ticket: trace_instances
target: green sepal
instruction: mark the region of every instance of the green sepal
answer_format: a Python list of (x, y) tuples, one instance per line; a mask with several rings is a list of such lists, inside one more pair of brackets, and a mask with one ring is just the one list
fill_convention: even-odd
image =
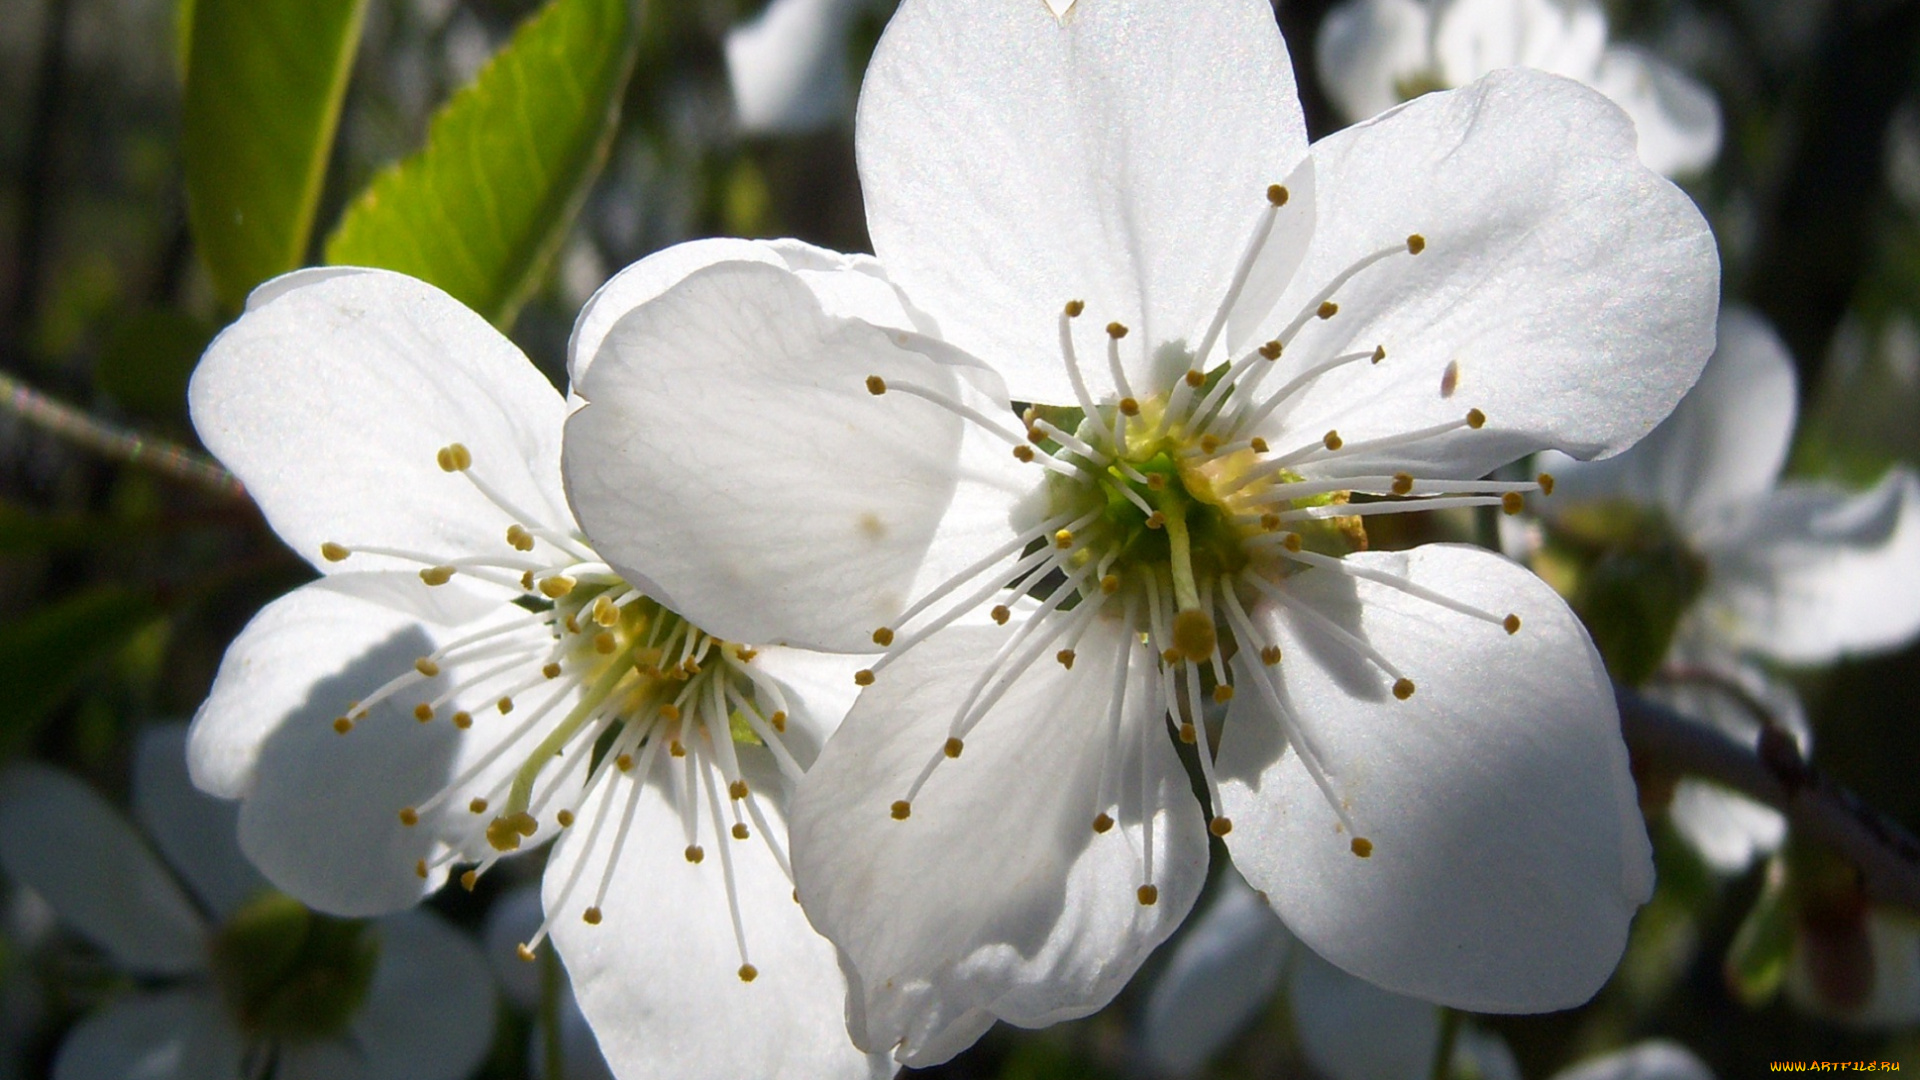
[(317, 914), (286, 895), (269, 891), (240, 908), (216, 931), (210, 947), (213, 978), (244, 1032), (258, 1036), (295, 1042), (341, 1035), (368, 995), (379, 955), (379, 939), (369, 922)]

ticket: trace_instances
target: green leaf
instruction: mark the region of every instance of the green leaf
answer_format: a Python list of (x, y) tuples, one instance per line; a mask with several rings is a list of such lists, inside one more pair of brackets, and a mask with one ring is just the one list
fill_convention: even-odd
[(192, 9), (183, 113), (182, 154), (192, 233), (221, 302), (236, 309), (255, 284), (303, 264), (347, 80), (360, 35), (366, 0), (197, 0)]
[(606, 154), (635, 52), (629, 0), (555, 0), (517, 31), (510, 43), (433, 118), (424, 150), (380, 174), (349, 209), (326, 246), (327, 262), (398, 270), (435, 284), (500, 326), (506, 326), (542, 277)]
[(1768, 868), (1766, 880), (1759, 895), (1735, 935), (1724, 962), (1725, 978), (1734, 995), (1749, 1008), (1761, 1008), (1777, 993), (1784, 980), (1792, 949), (1794, 909), (1780, 859), (1776, 859)]
[(9, 689), (0, 699), (0, 758), (21, 749), (32, 737), (45, 718), (100, 664), (137, 635), (160, 613), (152, 597), (120, 585), (96, 586), (0, 626), (0, 685)]

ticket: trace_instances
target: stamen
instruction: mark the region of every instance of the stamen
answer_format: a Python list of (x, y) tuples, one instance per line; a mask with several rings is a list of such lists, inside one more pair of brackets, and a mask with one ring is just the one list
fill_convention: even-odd
[(1511, 618), (1517, 625), (1517, 616), (1499, 616), (1478, 607), (1462, 602), (1398, 576), (1381, 570), (1353, 565), (1347, 560), (1306, 551), (1287, 550), (1282, 556), (1290, 560), (1378, 583), (1455, 612), (1498, 626), (1504, 627)]
[(1288, 191), (1283, 185), (1271, 185), (1267, 191), (1267, 201), (1244, 248), (1224, 296), (1194, 353), (1196, 364), (1205, 364), (1234, 306), (1238, 302), (1258, 258), (1270, 238), (1279, 210), (1288, 200)]
[(1096, 417), (1098, 414), (1080, 371), (1072, 337), (1071, 323), (1085, 307), (1081, 301), (1070, 301), (1058, 319), (1058, 331), (1063, 363), (1076, 399), (1086, 417)]
[[(1025, 445), (1021, 438), (999, 422), (976, 409), (940, 391), (906, 382), (881, 380), (879, 376), (868, 376), (868, 390), (877, 395), (889, 392), (897, 392), (920, 398), (938, 406), (1015, 446)], [(879, 390), (873, 389), (877, 382)]]

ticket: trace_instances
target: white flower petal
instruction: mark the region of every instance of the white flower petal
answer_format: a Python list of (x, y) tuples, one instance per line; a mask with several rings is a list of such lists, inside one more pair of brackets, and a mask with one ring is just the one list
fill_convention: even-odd
[(380, 955), (365, 1004), (351, 1022), (350, 1042), (363, 1053), (368, 1080), (455, 1080), (474, 1071), (492, 1042), (496, 1003), (493, 979), (474, 940), (426, 910), (389, 916), (379, 922)]
[[(870, 375), (955, 396), (963, 382), (955, 363), (937, 362), (911, 349), (934, 346), (904, 333), (824, 313), (812, 291), (792, 272), (758, 263), (727, 263), (702, 270), (616, 323), (579, 392), (589, 401), (567, 421), (567, 481), (575, 509), (603, 555), (628, 578), (706, 630), (723, 638), (853, 651), (872, 650), (871, 632), (891, 620), (909, 601), (1015, 535), (1008, 522), (1014, 500), (1038, 482), (1038, 469), (1015, 462), (1006, 445), (939, 406), (896, 390), (877, 398), (867, 390)], [(1004, 397), (981, 407), (1007, 415)]]
[(1607, 23), (1602, 9), (1590, 0), (1441, 0), (1434, 15), (1434, 52), (1444, 86), (1460, 87), (1498, 68), (1522, 65), (1590, 83), (1607, 43)]
[(773, 0), (759, 16), (728, 31), (724, 45), (728, 79), (733, 93), (736, 121), (743, 132), (789, 134), (824, 128), (843, 120), (852, 110), (847, 34), (861, 0)]
[(1711, 782), (1692, 778), (1682, 778), (1676, 786), (1668, 814), (1677, 832), (1698, 852), (1710, 868), (1723, 875), (1740, 874), (1758, 858), (1778, 849), (1787, 832), (1787, 821), (1778, 811)]
[(131, 801), (133, 814), (168, 861), (203, 902), (215, 921), (223, 920), (269, 885), (242, 853), (237, 839), (238, 809), (233, 803), (205, 794), (194, 787), (188, 773), (186, 724), (167, 724), (142, 730), (135, 748)]
[(1315, 568), (1286, 580), (1289, 596), (1366, 641), (1415, 683), (1413, 697), (1398, 701), (1380, 671), (1293, 608), (1265, 605), (1253, 614), (1285, 657), (1277, 669), (1236, 660), (1240, 696), (1259, 693), (1256, 670), (1277, 672), (1278, 692), (1307, 737), (1359, 836), (1371, 841), (1371, 858), (1356, 858), (1337, 812), (1272, 724), (1230, 720), (1218, 755), (1224, 804), (1235, 825), (1229, 844), (1247, 881), (1266, 891), (1289, 928), (1321, 956), (1393, 992), (1482, 1012), (1543, 1011), (1582, 1003), (1606, 980), (1622, 952), (1629, 920), (1653, 884), (1650, 855), (1606, 674), (1586, 634), (1558, 596), (1526, 570), (1481, 549), (1428, 544), (1407, 553), (1360, 553), (1346, 562), (1401, 576), (1419, 587), (1522, 621), (1518, 634), (1379, 583)]
[(1422, 1080), (1430, 1074), (1440, 1032), (1439, 1008), (1428, 1002), (1386, 991), (1339, 969), (1308, 949), (1298, 949), (1288, 979), (1290, 1008), (1302, 1053), (1317, 1074), (1331, 1080)]
[(1737, 528), (1716, 539), (1706, 553), (1711, 567), (1708, 589), (1699, 602), (1702, 617), (1723, 630), (1732, 641), (1785, 663), (1812, 664), (1900, 646), (1920, 630), (1920, 477), (1903, 467), (1892, 470), (1871, 490), (1854, 495), (1823, 484), (1786, 484), (1755, 505)]
[(569, 345), (569, 374), (576, 387), (583, 381), (608, 332), (628, 312), (663, 293), (697, 271), (722, 262), (758, 262), (793, 270), (813, 291), (825, 310), (835, 316), (863, 319), (880, 326), (904, 329), (931, 330), (924, 317), (910, 309), (872, 256), (838, 253), (796, 240), (755, 240), (712, 238), (681, 243), (656, 252), (622, 270), (604, 284), (584, 306), (575, 324)]
[(122, 815), (82, 782), (47, 766), (22, 762), (0, 774), (0, 870), (42, 896), (62, 921), (105, 950), (118, 966), (137, 974), (179, 974), (205, 968), (205, 926), (191, 901)]
[(399, 274), (369, 271), (306, 280), (252, 310), (216, 338), (193, 375), (188, 400), (202, 442), (243, 481), (275, 530), (296, 552), (321, 569), (375, 569), (407, 564), (365, 553), (349, 564), (330, 564), (319, 555), (322, 542), (384, 546), (446, 556), (508, 550), (504, 531), (514, 520), (461, 476), (441, 471), (435, 454), (455, 441), (470, 448), (476, 473), (543, 525), (568, 525), (557, 472), (563, 400), (515, 347), (477, 315), (431, 286)]
[[(1115, 620), (1099, 617), (1079, 641), (1071, 670), (1043, 656), (1015, 676), (1009, 689), (965, 737), (962, 757), (942, 761), (912, 801), (910, 817), (895, 821), (890, 809), (944, 745), (956, 713), (1012, 628), (958, 624), (928, 638), (880, 673), (799, 787), (792, 825), (796, 881), (811, 920), (844, 950), (858, 976), (855, 1035), (911, 1066), (935, 1064), (966, 1048), (995, 1017), (1023, 1026), (1041, 1026), (1091, 1013), (1106, 1003), (1184, 916), (1204, 882), (1207, 840), (1187, 778), (1165, 730), (1163, 702), (1149, 680), (1155, 666), (1142, 654), (1129, 667), (1120, 761), (1108, 761), (1115, 666), (1135, 644)], [(1103, 771), (1119, 804), (1117, 826), (1102, 835), (1090, 827), (1099, 806)], [(1140, 905), (1143, 830), (1153, 828), (1155, 906)]]
[(1350, 120), (1366, 119), (1403, 101), (1402, 88), (1417, 84), (1431, 67), (1429, 9), (1419, 0), (1348, 0), (1329, 11), (1317, 34), (1316, 58), (1321, 84), (1342, 113)]
[(206, 1080), (240, 1075), (245, 1046), (240, 1032), (228, 1020), (218, 1000), (203, 991), (176, 990), (158, 994), (135, 994), (85, 1019), (68, 1034), (56, 1056), (52, 1072), (53, 1080)]
[[(1033, 0), (911, 0), (891, 20), (867, 71), (855, 124), (862, 183), (875, 250), (893, 280), (940, 323), (947, 341), (994, 364), (1018, 399), (1070, 404), (1074, 398), (1060, 361), (1056, 320), (1064, 302), (1082, 299), (1093, 327), (1117, 320), (1136, 331), (1125, 342), (1128, 367), (1141, 382), (1153, 348), (1181, 338), (1192, 348), (1219, 306), (1245, 239), (1265, 206), (1262, 192), (1285, 177), (1305, 153), (1306, 141), (1290, 64), (1268, 4), (1254, 0), (1152, 5), (1077, 4), (1058, 17)], [(1111, 392), (1111, 380), (1097, 356), (1086, 375), (1097, 396)]]
[(1155, 982), (1145, 1008), (1141, 1033), (1143, 1053), (1157, 1072), (1175, 1076), (1195, 1075), (1267, 1005), (1278, 985), (1293, 940), (1264, 898), (1245, 884), (1236, 871), (1223, 874), (1217, 897), (1190, 925)]
[(1796, 378), (1791, 357), (1771, 327), (1749, 308), (1727, 307), (1720, 314), (1717, 347), (1696, 384), (1661, 424), (1626, 452), (1601, 462), (1576, 462), (1558, 454), (1543, 455), (1540, 465), (1557, 478), (1556, 495), (1540, 505), (1546, 513), (1591, 500), (1618, 498), (1664, 511), (1676, 528), (1691, 539), (1709, 538), (1728, 513), (1770, 491), (1786, 459), (1797, 412)]
[(1476, 476), (1537, 448), (1556, 445), (1582, 457), (1618, 451), (1642, 436), (1679, 401), (1712, 350), (1719, 263), (1707, 225), (1682, 191), (1638, 164), (1627, 118), (1592, 90), (1533, 71), (1506, 69), (1462, 90), (1431, 94), (1315, 144), (1317, 205), (1311, 249), (1273, 318), (1282, 322), (1317, 304), (1319, 292), (1368, 254), (1392, 250), (1416, 233), (1427, 241), (1421, 254), (1391, 254), (1336, 291), (1337, 315), (1308, 323), (1279, 363), (1309, 364), (1340, 353), (1386, 349), (1381, 363), (1341, 368), (1306, 388), (1266, 435), (1277, 449), (1336, 429), (1348, 444), (1463, 419), (1471, 407), (1483, 410), (1487, 424), (1370, 456), (1342, 458), (1343, 467), (1372, 472), (1371, 461), (1425, 475)]
[[(231, 645), (211, 693), (196, 717), (189, 739), (190, 768), (203, 790), (245, 800), (240, 812), (240, 842), (247, 855), (276, 886), (317, 908), (341, 914), (372, 915), (406, 906), (440, 885), (446, 869), (436, 865), (425, 879), (415, 873), (418, 859), (434, 863), (451, 844), (475, 856), (487, 851), (480, 834), (489, 818), (469, 813), (465, 789), (408, 829), (399, 823), (400, 809), (418, 806), (494, 747), (556, 691), (542, 686), (515, 698), (520, 711), (511, 716), (488, 715), (501, 685), (530, 673), (517, 670), (473, 686), (443, 706), (436, 721), (423, 725), (411, 714), (414, 706), (439, 695), (471, 672), (468, 664), (444, 663), (439, 675), (378, 704), (344, 736), (332, 723), (359, 700), (447, 642), (525, 613), (505, 604), (484, 619), (451, 627), (423, 623), (359, 595), (351, 574), (311, 583), (268, 605)], [(525, 756), (507, 753), (472, 781), (474, 796), (500, 786)], [(544, 646), (545, 631), (534, 625), (513, 632), (531, 652)], [(473, 727), (461, 732), (444, 718), (462, 708), (475, 715)], [(528, 847), (552, 833), (546, 820)]]
[[(757, 1077), (769, 1080), (886, 1077), (891, 1071), (884, 1061), (860, 1052), (848, 1037), (843, 1009), (845, 986), (833, 946), (808, 926), (789, 881), (759, 835), (740, 841), (712, 838), (703, 804), (701, 816), (706, 858), (696, 865), (683, 857), (682, 820), (658, 783), (639, 787), (623, 774), (598, 787), (580, 813), (580, 822), (557, 844), (543, 881), (543, 898), (549, 913), (557, 911), (553, 933), (582, 1011), (599, 1036), (601, 1051), (623, 1080)], [(751, 983), (738, 977), (742, 960), (734, 934), (723, 854), (729, 854), (749, 960), (758, 971)], [(612, 856), (617, 858), (599, 926), (582, 921)], [(614, 851), (619, 822), (631, 806), (632, 822), (625, 846)], [(763, 800), (761, 807), (779, 831), (779, 807)], [(596, 836), (589, 824), (607, 816)]]
[(1555, 1074), (1554, 1080), (1714, 1080), (1714, 1074), (1697, 1056), (1680, 1044), (1665, 1040), (1647, 1040), (1621, 1050), (1574, 1065)]
[(1631, 45), (1608, 48), (1588, 82), (1622, 107), (1635, 122), (1640, 158), (1648, 167), (1668, 176), (1698, 173), (1711, 165), (1719, 152), (1722, 136), (1722, 116), (1714, 93), (1665, 61)]

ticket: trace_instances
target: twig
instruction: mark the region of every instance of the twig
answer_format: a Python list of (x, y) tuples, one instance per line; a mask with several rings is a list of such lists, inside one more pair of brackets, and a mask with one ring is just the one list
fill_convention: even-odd
[(177, 444), (110, 425), (74, 407), (58, 401), (0, 371), (0, 405), (41, 428), (101, 454), (194, 485), (224, 498), (245, 499), (246, 491), (235, 476), (211, 459)]
[(1776, 727), (1765, 727), (1751, 746), (1624, 687), (1616, 686), (1623, 736), (1635, 753), (1687, 774), (1712, 780), (1783, 812), (1798, 835), (1830, 847), (1859, 868), (1865, 895), (1879, 902), (1920, 914), (1920, 841), (1805, 761), (1791, 736)]

